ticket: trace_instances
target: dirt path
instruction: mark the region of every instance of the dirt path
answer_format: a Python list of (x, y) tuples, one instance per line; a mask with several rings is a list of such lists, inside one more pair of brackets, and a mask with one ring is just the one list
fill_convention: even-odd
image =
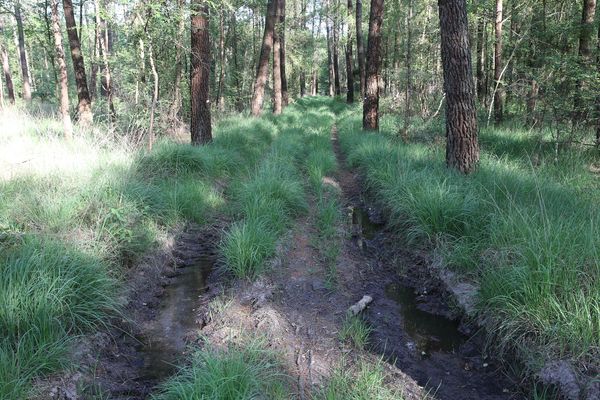
[[(491, 359), (482, 354), (483, 343), (481, 337), (473, 334), (474, 328), (462, 323), (456, 309), (448, 305), (449, 295), (441, 281), (432, 272), (431, 261), (421, 252), (404, 248), (400, 236), (381, 225), (374, 234), (372, 226), (369, 239), (361, 238), (353, 243), (347, 243), (345, 264), (355, 268), (344, 269), (347, 289), (350, 293), (369, 293), (375, 299), (364, 315), (373, 329), (371, 336), (371, 351), (384, 355), (419, 385), (426, 387), (434, 399), (516, 399), (522, 397), (516, 383), (503, 376), (499, 366)], [(367, 224), (383, 224), (384, 220), (379, 213), (365, 202), (358, 174), (345, 168), (345, 160), (337, 139), (337, 132), (334, 126), (332, 138), (334, 149), (340, 165), (339, 181), (349, 207), (362, 208)], [(367, 267), (356, 268), (357, 263)]]
[[(432, 276), (426, 255), (400, 248), (398, 236), (384, 228), (382, 217), (365, 202), (358, 173), (347, 169), (333, 126), (332, 143), (339, 165), (337, 175), (325, 178), (324, 183), (339, 188), (341, 193), (340, 253), (335, 263), (335, 285), (330, 282), (331, 267), (321, 253), (318, 243), (316, 200), (309, 197), (310, 212), (296, 222), (288, 237), (282, 238), (270, 272), (255, 282), (231, 280), (214, 272), (207, 277), (216, 258), (219, 227), (186, 227), (149, 261), (133, 270), (128, 282), (126, 315), (131, 315), (131, 321), (120, 324), (121, 329), (97, 335), (83, 345), (77, 356), (93, 378), (92, 389), (112, 399), (147, 399), (157, 383), (174, 372), (190, 343), (223, 347), (249, 336), (265, 336), (269, 347), (282, 354), (287, 374), (293, 377), (298, 399), (308, 399), (326, 384), (332, 372), (344, 363), (346, 369), (365, 361), (374, 365), (383, 357), (389, 361), (381, 363), (387, 376), (385, 385), (402, 390), (404, 400), (427, 398), (446, 399), (517, 399), (516, 385), (502, 376), (493, 362), (481, 355), (481, 340), (476, 336), (469, 338), (461, 334), (470, 328), (460, 322), (455, 311), (446, 304), (448, 296), (439, 280)], [(340, 341), (339, 336), (348, 308), (367, 293), (375, 299), (363, 314), (373, 330), (366, 351)], [(66, 381), (54, 387), (53, 399), (69, 399), (69, 388), (82, 383), (80, 374), (66, 377)]]

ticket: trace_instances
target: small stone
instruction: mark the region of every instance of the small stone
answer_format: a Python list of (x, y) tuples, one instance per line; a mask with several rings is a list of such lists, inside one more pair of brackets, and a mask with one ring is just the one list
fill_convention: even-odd
[(483, 363), (483, 367), (486, 368), (488, 367), (488, 363)]

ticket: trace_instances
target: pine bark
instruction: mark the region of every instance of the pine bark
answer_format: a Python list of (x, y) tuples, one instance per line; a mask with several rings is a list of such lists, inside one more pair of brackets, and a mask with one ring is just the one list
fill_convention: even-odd
[(282, 30), (281, 27), (281, 0), (275, 0), (275, 24), (273, 36), (273, 113), (278, 116), (282, 111), (282, 90), (281, 67), (281, 43), (280, 39)]
[(405, 100), (405, 107), (404, 126), (402, 136), (405, 141), (408, 141), (411, 115), (411, 97), (412, 75), (412, 27), (411, 25), (413, 17), (413, 0), (409, 0), (408, 7), (408, 11), (406, 23), (407, 35), (406, 67), (406, 77)]
[(58, 12), (58, 0), (51, 0), (52, 27), (56, 56), (56, 60), (59, 71), (58, 75), (59, 77), (60, 96), (59, 109), (62, 119), (65, 138), (70, 139), (73, 137), (73, 129), (69, 111), (68, 82), (67, 69), (64, 50), (62, 43), (62, 36)]
[(476, 69), (477, 93), (477, 97), (480, 102), (484, 102), (485, 94), (485, 47), (484, 42), (485, 38), (484, 34), (485, 26), (485, 20), (483, 16), (479, 16), (477, 26), (477, 45), (476, 50), (477, 54)]
[(334, 84), (335, 76), (333, 60), (333, 50), (331, 28), (329, 21), (327, 19), (326, 24), (326, 33), (327, 47), (328, 69), (328, 95), (332, 98), (335, 94), (335, 88)]
[(75, 20), (72, 2), (71, 0), (62, 0), (63, 6), (71, 55), (75, 76), (75, 80), (77, 89), (78, 101), (78, 111), (79, 123), (84, 126), (90, 126), (93, 121), (93, 117), (91, 105), (91, 99), (88, 88), (83, 54), (82, 54), (80, 41)]
[(446, 135), (447, 139), (446, 156), (447, 165), (464, 173), (470, 173), (475, 169), (479, 160), (479, 150), (476, 113), (474, 97), (474, 87), (471, 62), (466, 5), (466, 0), (438, 0), (444, 84), (446, 95)]
[[(354, 91), (353, 50), (353, 46), (352, 31), (349, 24), (348, 28), (347, 37), (347, 42), (345, 54), (346, 60), (347, 89), (347, 94), (346, 101), (349, 105), (354, 102)], [(347, 3), (348, 12), (348, 16), (351, 17), (352, 15), (353, 4), (352, 0), (348, 0)]]
[[(582, 16), (579, 37), (579, 49), (578, 51), (581, 73), (591, 72), (589, 68), (592, 61), (592, 45), (593, 27), (595, 18), (596, 0), (583, 0)], [(577, 78), (574, 102), (573, 124), (578, 126), (584, 116), (584, 102), (581, 93), (587, 89), (588, 82), (581, 78)]]
[[(15, 98), (14, 89), (8, 54), (6, 47), (0, 43), (0, 49), (2, 60), (2, 64), (5, 82), (6, 83), (8, 99), (11, 104), (15, 104)], [(3, 31), (3, 23), (0, 18), (0, 40), (2, 39)]]
[(183, 46), (184, 41), (183, 38), (185, 30), (185, 21), (184, 14), (185, 0), (178, 0), (179, 20), (177, 35), (177, 39), (175, 61), (175, 72), (174, 87), (171, 105), (169, 111), (169, 120), (174, 122), (176, 120), (182, 105), (181, 87), (181, 83), (183, 68)]
[(333, 9), (334, 15), (332, 27), (332, 51), (333, 63), (334, 83), (335, 95), (337, 96), (341, 95), (340, 75), (339, 66), (339, 61), (338, 46), (339, 48), (338, 31), (339, 27), (338, 20), (337, 7)]
[(113, 101), (113, 87), (111, 71), (108, 58), (109, 52), (109, 37), (107, 25), (105, 20), (101, 15), (101, 0), (95, 0), (95, 8), (97, 31), (98, 38), (99, 54), (102, 58), (104, 73), (101, 79), (101, 95), (105, 97), (107, 101), (110, 117), (113, 122), (116, 120), (116, 113)]
[[(598, 94), (596, 98), (596, 145), (600, 148), (600, 94)], [(600, 25), (598, 29), (597, 52), (596, 65), (598, 74), (600, 77)]]
[(219, 25), (219, 73), (217, 93), (217, 102), (219, 111), (224, 112), (225, 108), (224, 88), (225, 72), (225, 30), (224, 28), (225, 10), (221, 10), (220, 14)]
[(17, 25), (17, 29), (18, 47), (20, 59), (20, 63), (23, 81), (23, 100), (30, 101), (32, 97), (31, 84), (31, 79), (27, 61), (24, 32), (22, 16), (21, 11), (21, 4), (20, 0), (16, 0), (14, 4), (14, 12)]
[(264, 100), (265, 87), (268, 78), (269, 60), (273, 46), (273, 39), (275, 20), (275, 8), (277, 0), (269, 0), (267, 6), (264, 31), (258, 64), (251, 104), (251, 111), (253, 116), (259, 116), (261, 113)]
[(360, 81), (360, 94), (363, 99), (365, 94), (366, 80), (365, 57), (363, 40), (362, 25), (362, 0), (356, 0), (356, 28), (357, 54), (359, 71)]
[(504, 99), (504, 93), (502, 81), (503, 61), (502, 57), (503, 43), (502, 39), (503, 23), (503, 0), (496, 0), (495, 38), (494, 59), (494, 115), (496, 124), (501, 123), (503, 119)]
[(289, 103), (288, 82), (287, 84), (286, 67), (285, 32), (285, 18), (286, 0), (281, 0), (280, 19), (280, 24), (281, 28), (280, 35), (280, 61), (282, 96), (282, 108), (285, 108)]
[(206, 0), (192, 0), (191, 7), (191, 62), (190, 85), (191, 111), (191, 140), (192, 144), (197, 145), (205, 144), (211, 142), (212, 138), (209, 90), (211, 60), (210, 53), (210, 47), (209, 6)]
[(363, 108), (363, 130), (378, 130), (379, 126), (379, 114), (378, 114), (380, 87), (379, 89), (381, 58), (381, 28), (383, 20), (384, 0), (371, 0), (371, 6), (369, 22), (369, 28), (366, 61), (366, 84)]

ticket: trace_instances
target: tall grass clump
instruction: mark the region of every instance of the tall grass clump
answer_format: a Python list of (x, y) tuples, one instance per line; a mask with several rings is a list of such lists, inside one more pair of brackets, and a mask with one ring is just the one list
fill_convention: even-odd
[(2, 243), (0, 250), (0, 362), (0, 397), (8, 399), (24, 396), (29, 386), (29, 379), (41, 373), (51, 372), (65, 362), (68, 335), (82, 333), (103, 325), (108, 317), (118, 310), (116, 283), (108, 274), (107, 267), (95, 258), (67, 248), (50, 240), (41, 240), (34, 237), (24, 237), (17, 243)]
[(360, 169), (371, 195), (389, 212), (390, 223), (415, 244), (431, 247), (444, 256), (447, 265), (479, 283), (479, 311), (490, 331), (495, 333), (500, 344), (520, 351), (524, 359), (536, 365), (550, 358), (570, 358), (583, 368), (599, 368), (600, 352), (600, 259), (598, 250), (600, 211), (596, 205), (600, 197), (600, 185), (588, 168), (593, 159), (585, 149), (563, 148), (558, 157), (547, 133), (508, 129), (484, 129), (482, 133), (482, 155), (479, 170), (466, 177), (446, 168), (443, 162), (443, 145), (434, 137), (421, 136), (418, 143), (402, 144), (386, 131), (378, 135), (367, 135), (360, 131), (360, 120), (347, 112), (340, 124), (340, 141), (350, 166)]
[(341, 399), (354, 400), (401, 400), (404, 398), (401, 391), (390, 387), (386, 383), (386, 374), (381, 361), (374, 364), (364, 360), (350, 368), (346, 365), (342, 364), (334, 370), (328, 381), (323, 389), (315, 395), (315, 398), (321, 400), (337, 400)]
[(0, 399), (24, 398), (29, 395), (33, 379), (54, 372), (64, 366), (74, 336), (88, 332), (108, 323), (110, 316), (118, 312), (118, 279), (124, 268), (131, 267), (157, 243), (157, 237), (185, 222), (206, 223), (226, 206), (227, 185), (234, 186), (256, 166), (278, 135), (279, 128), (265, 119), (228, 118), (217, 124), (213, 144), (197, 147), (162, 138), (150, 152), (141, 150), (99, 125), (89, 132), (78, 132), (74, 141), (66, 142), (62, 139), (60, 123), (50, 114), (25, 115), (17, 109), (0, 112), (0, 259)]
[(275, 399), (290, 399), (289, 378), (282, 373), (283, 367), (277, 356), (270, 351), (265, 349), (261, 342), (254, 340), (242, 347), (232, 345), (226, 350), (207, 349), (197, 351), (192, 357), (191, 365), (182, 369), (172, 378), (162, 384), (157, 395), (152, 397), (156, 400), (230, 400)]

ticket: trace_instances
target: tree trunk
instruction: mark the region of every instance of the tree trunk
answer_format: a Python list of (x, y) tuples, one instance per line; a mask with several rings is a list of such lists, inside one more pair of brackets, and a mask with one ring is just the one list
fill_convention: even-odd
[[(346, 58), (346, 64), (347, 86), (347, 96), (346, 100), (348, 104), (354, 103), (354, 97), (353, 56), (352, 32), (351, 27), (349, 22), (347, 36), (347, 42), (345, 54)], [(348, 0), (347, 3), (348, 12), (348, 16), (351, 17), (352, 13), (353, 4), (352, 0)]]
[(281, 22), (281, 12), (282, 0), (275, 0), (275, 23), (273, 39), (273, 113), (278, 116), (282, 111), (282, 90), (281, 67), (281, 44), (280, 37), (282, 31)]
[(328, 95), (332, 98), (335, 94), (335, 88), (334, 84), (335, 76), (333, 60), (333, 51), (331, 29), (328, 18), (326, 24), (327, 53), (328, 61)]
[(446, 97), (446, 135), (447, 139), (446, 158), (447, 165), (464, 173), (470, 173), (475, 169), (479, 159), (479, 150), (476, 113), (474, 97), (474, 90), (469, 43), (468, 24), (466, 6), (466, 0), (438, 0), (444, 82)]
[(210, 54), (209, 17), (209, 6), (206, 0), (192, 0), (191, 9), (191, 65), (190, 82), (191, 114), (191, 142), (195, 145), (205, 144), (212, 141), (209, 89), (211, 60)]
[(14, 9), (15, 17), (17, 25), (18, 47), (19, 51), (20, 59), (21, 70), (23, 79), (23, 100), (30, 101), (32, 96), (31, 89), (31, 84), (30, 75), (28, 67), (26, 54), (24, 33), (22, 17), (21, 12), (21, 4), (20, 0), (16, 0), (14, 3)]
[(183, 49), (185, 26), (184, 9), (186, 4), (184, 0), (178, 0), (179, 21), (177, 35), (178, 42), (176, 50), (175, 61), (175, 74), (173, 95), (169, 111), (169, 120), (173, 122), (177, 121), (177, 117), (182, 106), (181, 85), (183, 66), (183, 54), (182, 47)]
[(109, 37), (105, 19), (101, 15), (101, 0), (95, 0), (95, 8), (98, 37), (99, 53), (103, 60), (104, 74), (101, 80), (101, 94), (106, 98), (109, 109), (110, 120), (114, 122), (116, 119), (116, 114), (113, 102), (113, 95), (111, 73), (108, 59), (109, 47)]
[(366, 84), (363, 108), (363, 130), (378, 130), (379, 114), (378, 115), (379, 97), (379, 89), (381, 54), (381, 28), (383, 20), (384, 0), (371, 0), (371, 6), (369, 22), (369, 27), (366, 64), (367, 68), (366, 75)]
[(334, 15), (332, 29), (332, 55), (333, 61), (334, 83), (335, 95), (340, 97), (341, 93), (340, 76), (339, 68), (338, 41), (338, 31), (339, 27), (338, 21), (337, 6), (334, 10)]
[(365, 57), (363, 40), (362, 25), (362, 0), (356, 0), (356, 17), (357, 51), (358, 63), (360, 79), (360, 94), (363, 99), (365, 95), (366, 80)]
[(156, 106), (158, 101), (159, 89), (159, 77), (155, 66), (152, 41), (150, 36), (148, 34), (148, 40), (149, 60), (152, 73), (154, 86), (153, 87), (153, 94), (150, 113), (150, 118), (148, 136), (148, 149), (152, 150), (153, 145), (155, 136), (154, 133), (154, 121)]
[(275, 20), (275, 13), (276, 3), (280, 0), (268, 0), (266, 13), (264, 33), (262, 43), (258, 64), (253, 93), (251, 104), (251, 111), (253, 116), (259, 116), (261, 113), (264, 100), (264, 96), (265, 88), (268, 77), (269, 60), (273, 46), (273, 40)]
[(484, 16), (478, 16), (477, 33), (477, 61), (476, 70), (477, 92), (477, 97), (480, 102), (484, 102), (485, 94), (485, 47), (484, 42), (485, 38), (484, 34), (485, 28), (485, 21)]
[[(7, 93), (10, 104), (15, 104), (15, 98), (14, 89), (7, 50), (5, 46), (0, 43), (0, 50), (2, 59), (2, 63), (3, 71), (7, 89)], [(0, 18), (0, 41), (3, 36), (3, 23)]]
[(77, 89), (78, 101), (78, 113), (79, 121), (82, 126), (90, 126), (93, 121), (93, 116), (91, 106), (91, 100), (87, 85), (87, 81), (83, 56), (75, 22), (72, 0), (62, 0), (63, 6), (72, 61), (74, 70)]
[[(596, 143), (599, 148), (600, 146), (600, 93), (596, 98)], [(597, 52), (597, 56), (596, 60), (597, 72), (600, 76), (600, 25), (598, 29)]]
[(504, 92), (503, 85), (501, 81), (503, 68), (502, 52), (503, 44), (502, 40), (503, 18), (503, 0), (496, 0), (495, 38), (494, 59), (494, 115), (496, 124), (503, 122)]
[(52, 0), (51, 3), (52, 25), (56, 55), (56, 59), (59, 70), (60, 102), (60, 106), (59, 110), (62, 118), (64, 133), (66, 139), (72, 139), (73, 135), (73, 129), (69, 111), (68, 84), (67, 68), (65, 59), (65, 55), (62, 43), (62, 36), (58, 12), (58, 0)]
[[(595, 16), (596, 0), (583, 0), (583, 6), (581, 23), (579, 35), (579, 48), (578, 52), (579, 56), (580, 72), (580, 76), (589, 73), (590, 66), (592, 61), (592, 51), (591, 46)], [(580, 77), (576, 80), (576, 86), (574, 102), (573, 125), (579, 125), (580, 121), (585, 115), (584, 111), (585, 107), (582, 98), (582, 91), (585, 92), (589, 83)]]
[(282, 108), (285, 108), (289, 103), (289, 99), (288, 86), (286, 72), (286, 61), (285, 38), (285, 16), (286, 0), (281, 0), (281, 8), (280, 23), (281, 27), (280, 40), (280, 63), (281, 75), (282, 97)]
[(402, 134), (403, 140), (408, 141), (411, 115), (411, 96), (412, 74), (412, 31), (411, 24), (413, 17), (413, 0), (408, 0), (408, 10), (406, 27), (407, 31), (407, 41), (406, 64), (406, 77), (405, 100), (405, 105), (404, 128)]
[(93, 55), (91, 71), (90, 75), (89, 90), (90, 96), (93, 101), (96, 97), (97, 89), (97, 76), (100, 50), (99, 49), (99, 34), (98, 26), (96, 22), (94, 22), (94, 34)]
[(224, 90), (225, 68), (225, 31), (224, 27), (225, 11), (221, 10), (220, 14), (219, 25), (219, 73), (217, 93), (217, 100), (218, 108), (220, 112), (224, 112), (225, 108)]

